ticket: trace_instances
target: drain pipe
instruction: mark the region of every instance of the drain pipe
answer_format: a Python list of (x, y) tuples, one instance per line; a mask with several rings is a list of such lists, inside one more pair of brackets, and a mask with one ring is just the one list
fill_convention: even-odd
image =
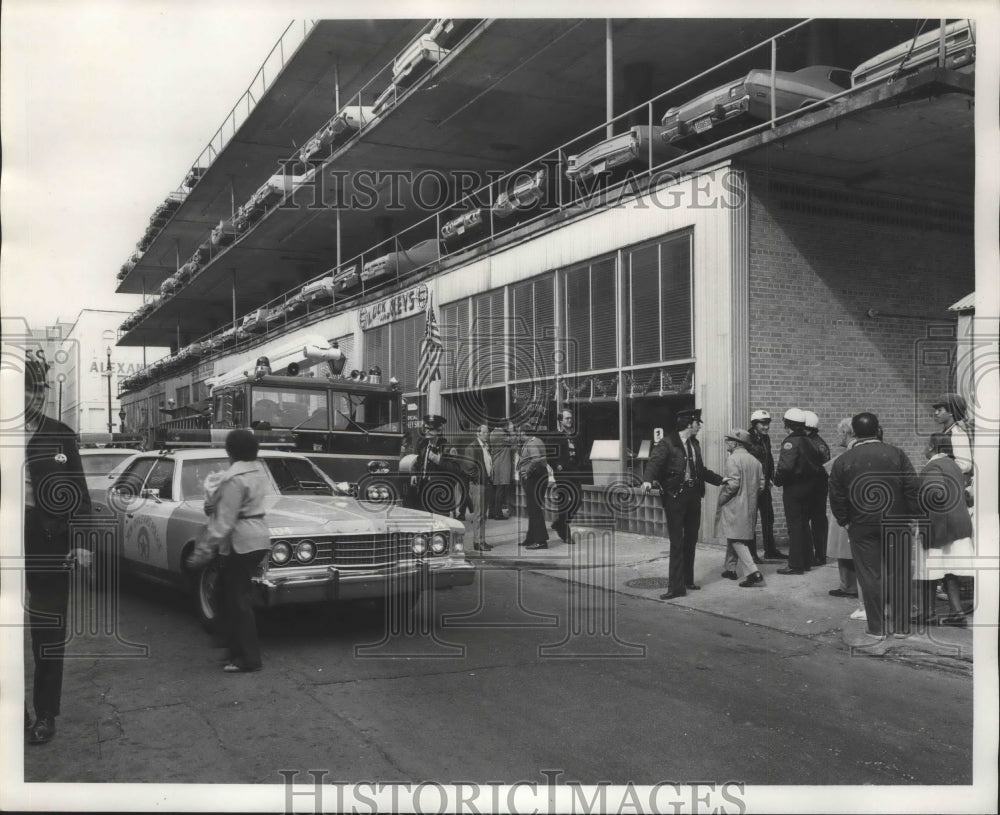
[(605, 23), (606, 57), (606, 114), (607, 122), (606, 135), (608, 139), (614, 136), (614, 126), (612, 120), (614, 115), (613, 110), (613, 50), (612, 21), (609, 17)]

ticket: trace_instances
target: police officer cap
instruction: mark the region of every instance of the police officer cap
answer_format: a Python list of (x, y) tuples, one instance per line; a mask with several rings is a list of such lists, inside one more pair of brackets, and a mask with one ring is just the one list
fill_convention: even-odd
[(726, 434), (725, 439), (734, 441), (748, 447), (752, 444), (752, 440), (748, 431), (741, 429), (732, 429)]
[(817, 414), (812, 411), (803, 411), (805, 418), (804, 423), (807, 428), (818, 429), (819, 427), (819, 418)]
[(435, 429), (439, 429), (446, 423), (446, 419), (440, 415), (432, 414), (428, 414), (423, 416), (423, 424), (428, 427)]
[(804, 425), (806, 421), (806, 412), (798, 408), (795, 407), (787, 409), (783, 417), (785, 422), (800, 424)]
[(702, 413), (701, 409), (694, 409), (686, 409), (677, 412), (676, 416), (677, 420), (685, 420), (702, 421), (701, 413)]
[(756, 410), (751, 414), (750, 419), (751, 423), (756, 422), (761, 422), (770, 421), (771, 417), (769, 413), (765, 410)]
[(967, 404), (964, 398), (958, 394), (948, 393), (942, 396), (931, 405), (934, 408), (942, 407), (949, 411), (956, 420), (965, 420), (967, 412)]
[(875, 438), (878, 436), (879, 426), (879, 422), (878, 418), (875, 414), (868, 412), (862, 412), (854, 416), (851, 421), (852, 428), (857, 439)]

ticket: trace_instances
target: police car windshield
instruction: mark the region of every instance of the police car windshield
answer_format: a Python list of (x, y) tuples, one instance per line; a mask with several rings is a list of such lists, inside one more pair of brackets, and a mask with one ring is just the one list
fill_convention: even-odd
[(314, 494), (331, 495), (335, 493), (333, 486), (316, 467), (308, 461), (299, 459), (289, 458), (268, 457), (261, 459), (271, 474), (281, 494)]
[(183, 500), (196, 500), (204, 498), (205, 491), (204, 486), (205, 479), (211, 474), (224, 472), (230, 465), (228, 457), (223, 456), (216, 458), (207, 458), (181, 462), (181, 488)]
[(83, 454), (81, 450), (81, 460), (84, 473), (87, 476), (95, 476), (104, 475), (110, 473), (114, 468), (132, 455), (132, 451), (120, 451), (116, 453), (105, 453)]

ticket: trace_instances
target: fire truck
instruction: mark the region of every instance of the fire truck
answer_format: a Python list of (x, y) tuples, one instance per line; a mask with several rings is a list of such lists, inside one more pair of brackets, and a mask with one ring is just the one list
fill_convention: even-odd
[(210, 380), (211, 396), (196, 408), (187, 410), (187, 415), (166, 420), (150, 429), (149, 448), (168, 449), (222, 445), (227, 432), (235, 428), (253, 428), (262, 448), (290, 450), (304, 454), (337, 482), (346, 482), (357, 496), (377, 500), (395, 500), (403, 495), (397, 467), (404, 435), (404, 417), (401, 390), (393, 378), (384, 384), (377, 369), (365, 374), (355, 371), (345, 376), (346, 357), (338, 347), (319, 337), (302, 339), (258, 358), (254, 365), (230, 370)]

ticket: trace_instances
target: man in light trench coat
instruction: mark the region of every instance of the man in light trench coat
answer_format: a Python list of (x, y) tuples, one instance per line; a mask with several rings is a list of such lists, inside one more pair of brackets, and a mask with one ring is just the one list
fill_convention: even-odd
[(738, 580), (737, 560), (742, 564), (746, 573), (745, 579), (738, 584), (742, 587), (754, 587), (763, 585), (763, 577), (753, 560), (750, 547), (755, 535), (757, 506), (759, 493), (765, 488), (762, 464), (750, 451), (753, 441), (747, 430), (733, 429), (726, 435), (725, 440), (728, 456), (725, 467), (724, 480), (719, 496), (716, 523), (718, 532), (727, 538), (724, 578)]

